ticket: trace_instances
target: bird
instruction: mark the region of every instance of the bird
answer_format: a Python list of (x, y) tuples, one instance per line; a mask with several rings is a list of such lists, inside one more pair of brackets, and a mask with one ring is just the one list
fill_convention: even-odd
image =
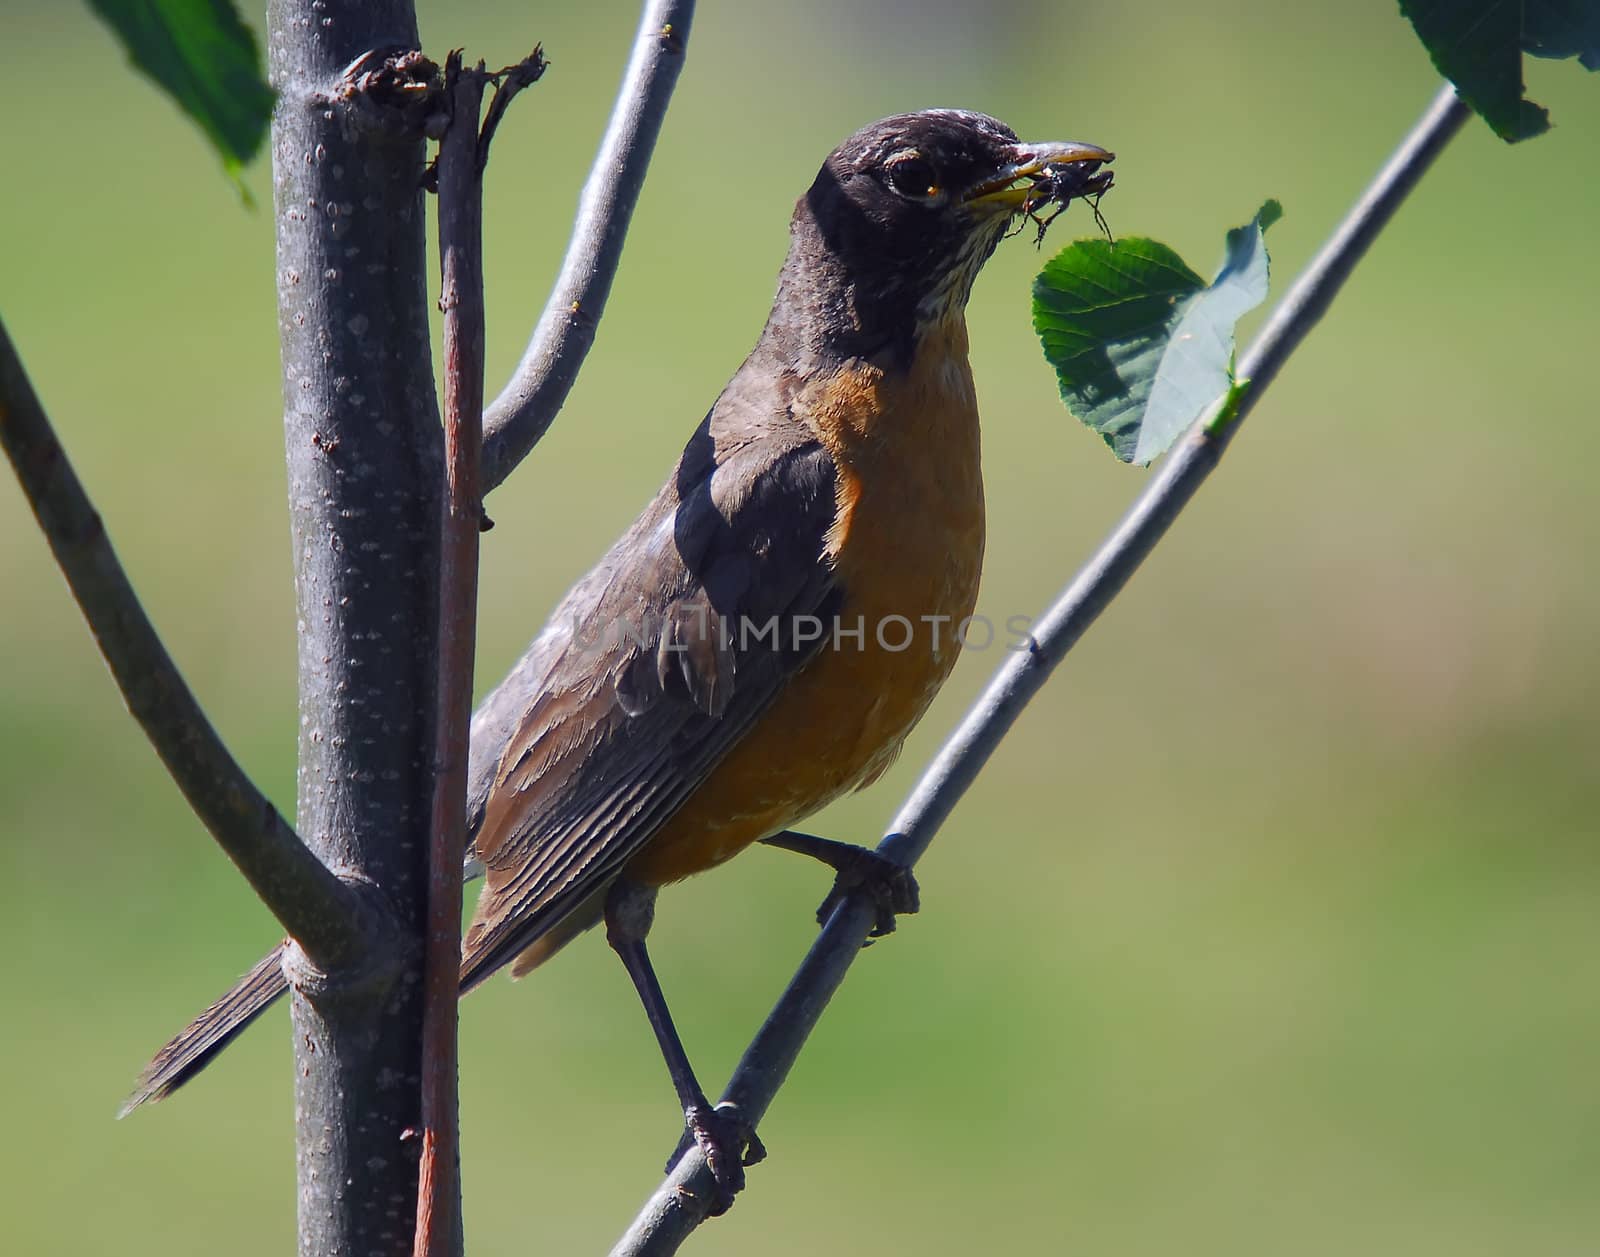
[[(596, 566), (569, 591), (518, 663), (475, 713), (470, 733), (469, 860), (485, 881), (463, 944), (463, 993), (503, 968), (527, 974), (588, 928), (602, 924), (645, 1004), (685, 1116), (684, 1140), (703, 1147), (719, 1186), (731, 1196), (763, 1149), (740, 1114), (710, 1106), (681, 1046), (645, 949), (658, 889), (720, 864), (758, 841), (820, 858), (838, 870), (831, 902), (852, 885), (867, 884), (880, 901), (879, 934), (917, 904), (910, 874), (867, 849), (798, 832), (792, 825), (884, 773), (952, 670), (977, 597), (986, 536), (979, 419), (964, 311), (977, 274), (1012, 226), (1047, 198), (1107, 184), (1111, 151), (1076, 141), (1026, 143), (998, 119), (967, 110), (933, 109), (884, 118), (857, 131), (831, 152), (795, 208), (773, 307), (755, 345), (694, 431), (662, 488)], [(122, 1112), (167, 1095), (194, 1076), (286, 989), (279, 947), (167, 1045), (148, 1066)]]

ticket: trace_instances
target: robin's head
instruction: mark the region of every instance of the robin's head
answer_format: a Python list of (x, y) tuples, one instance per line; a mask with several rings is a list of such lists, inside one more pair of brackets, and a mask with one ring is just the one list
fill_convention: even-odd
[(1050, 169), (1088, 163), (1089, 170), (1113, 159), (1113, 154), (1093, 145), (1073, 142), (1023, 143), (1005, 124), (983, 114), (957, 110), (930, 110), (881, 119), (853, 135), (831, 153), (793, 215), (791, 249), (773, 316), (808, 322), (808, 338), (859, 346), (855, 352), (894, 345), (908, 349), (921, 329), (961, 314), (976, 275), (1027, 200), (1029, 188)]

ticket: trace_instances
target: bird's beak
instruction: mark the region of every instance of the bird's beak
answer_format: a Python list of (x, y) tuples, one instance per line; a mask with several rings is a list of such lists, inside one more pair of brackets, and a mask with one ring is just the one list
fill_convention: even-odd
[(1064, 140), (1060, 142), (1020, 143), (1012, 148), (1012, 160), (986, 179), (969, 189), (962, 198), (963, 203), (1006, 212), (1020, 212), (1028, 201), (1032, 187), (1030, 180), (1043, 174), (1050, 168), (1083, 163), (1094, 163), (1091, 169), (1114, 160), (1115, 154), (1092, 144)]

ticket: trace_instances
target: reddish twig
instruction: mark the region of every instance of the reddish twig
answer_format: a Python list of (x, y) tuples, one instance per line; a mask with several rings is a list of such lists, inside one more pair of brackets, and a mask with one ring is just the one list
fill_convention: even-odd
[(443, 312), (445, 472), (439, 599), (440, 650), (428, 893), (421, 1093), (422, 1142), (414, 1252), (417, 1257), (456, 1257), (462, 1250), (459, 1156), (457, 1011), (459, 988), (462, 881), (482, 497), (481, 469), (484, 333), (482, 250), (482, 160), (478, 126), (486, 77), (481, 61), (474, 71), (464, 71), (458, 50), (446, 60), (446, 97), (451, 117), (440, 143), (438, 169), (441, 308)]

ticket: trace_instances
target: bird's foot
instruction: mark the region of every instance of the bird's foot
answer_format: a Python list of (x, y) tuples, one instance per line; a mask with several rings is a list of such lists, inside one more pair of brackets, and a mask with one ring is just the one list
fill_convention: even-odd
[(734, 1197), (745, 1185), (744, 1167), (755, 1165), (766, 1157), (766, 1150), (753, 1126), (735, 1105), (726, 1103), (714, 1107), (706, 1103), (691, 1105), (685, 1111), (685, 1132), (666, 1167), (669, 1174), (691, 1146), (699, 1146), (716, 1183), (718, 1195), (711, 1216), (719, 1216), (732, 1206)]
[(884, 937), (895, 930), (897, 915), (917, 913), (921, 904), (919, 885), (910, 869), (869, 848), (844, 846), (837, 859), (835, 884), (817, 910), (818, 925), (824, 924), (836, 906), (854, 890), (863, 889), (870, 895), (876, 908), (877, 918), (868, 939)]
[(818, 925), (824, 924), (843, 898), (857, 889), (865, 889), (874, 901), (877, 911), (876, 921), (869, 938), (878, 938), (894, 932), (896, 915), (916, 913), (919, 908), (919, 887), (910, 869), (872, 849), (786, 829), (762, 840), (767, 845), (809, 856), (826, 864), (837, 872), (834, 885), (817, 911)]

